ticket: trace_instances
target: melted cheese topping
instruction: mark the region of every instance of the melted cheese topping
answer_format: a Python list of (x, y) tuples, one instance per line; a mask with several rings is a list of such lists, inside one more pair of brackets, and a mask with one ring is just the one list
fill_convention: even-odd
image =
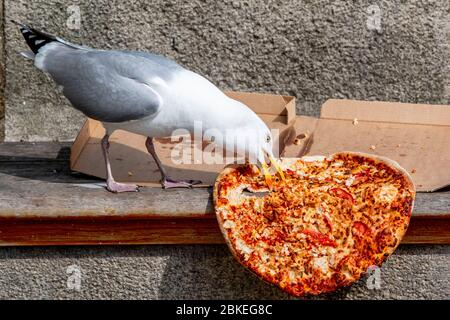
[(388, 184), (380, 187), (377, 193), (378, 200), (381, 202), (388, 204), (392, 203), (395, 199), (398, 193), (398, 188), (392, 185)]
[(216, 210), (231, 245), (241, 263), (266, 280), (295, 295), (316, 294), (333, 290), (357, 280), (369, 266), (380, 264), (398, 245), (408, 226), (414, 198), (414, 193), (404, 175), (381, 162), (355, 155), (339, 154), (331, 158), (310, 158), (306, 160), (289, 161), (289, 166), (281, 165), (286, 177), (285, 182), (273, 175), (271, 192), (262, 197), (242, 196), (243, 189), (256, 191), (266, 189), (264, 178), (255, 173), (255, 169), (244, 166), (222, 177), (218, 184)]

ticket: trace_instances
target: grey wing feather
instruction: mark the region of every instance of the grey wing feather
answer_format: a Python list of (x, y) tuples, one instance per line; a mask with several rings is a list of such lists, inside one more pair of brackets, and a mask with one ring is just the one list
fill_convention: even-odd
[(152, 62), (152, 63), (156, 63), (166, 68), (173, 69), (177, 69), (182, 68), (179, 64), (172, 60), (160, 55), (146, 52), (134, 51), (120, 51), (120, 52), (137, 57), (140, 57), (148, 60)]
[(81, 45), (75, 44), (64, 39), (57, 37), (55, 37), (56, 40), (61, 43), (66, 45), (67, 46), (77, 49), (84, 50), (95, 50), (90, 47), (85, 46)]
[(35, 60), (36, 66), (48, 72), (56, 82), (63, 87), (63, 92), (75, 108), (79, 110), (89, 117), (104, 122), (124, 122), (154, 115), (159, 111), (163, 103), (161, 96), (151, 83), (151, 77), (160, 77), (167, 80), (171, 73), (167, 71), (168, 67), (141, 57), (117, 51), (89, 50), (80, 50), (56, 43), (47, 45), (45, 50), (40, 51)]

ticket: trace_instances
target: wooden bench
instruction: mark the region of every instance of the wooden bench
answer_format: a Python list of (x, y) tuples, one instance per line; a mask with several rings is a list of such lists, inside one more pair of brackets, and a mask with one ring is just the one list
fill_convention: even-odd
[[(142, 188), (139, 193), (113, 194), (98, 186), (104, 182), (72, 171), (69, 167), (70, 144), (65, 143), (1, 143), (0, 148), (0, 245), (26, 245), (133, 244), (211, 244), (223, 242), (213, 211), (210, 188), (182, 189), (164, 190), (160, 188)], [(418, 194), (411, 223), (403, 243), (450, 243), (450, 188), (439, 192)]]

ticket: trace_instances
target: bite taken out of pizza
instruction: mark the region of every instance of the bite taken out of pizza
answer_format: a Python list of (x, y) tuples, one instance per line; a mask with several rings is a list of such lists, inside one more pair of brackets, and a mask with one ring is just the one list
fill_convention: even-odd
[(270, 191), (257, 166), (248, 164), (227, 167), (217, 178), (213, 193), (215, 210), (221, 230), (232, 253), (240, 263), (264, 280), (275, 285), (295, 296), (312, 295), (333, 291), (356, 281), (372, 266), (380, 266), (399, 244), (408, 228), (415, 197), (415, 189), (409, 174), (392, 160), (362, 153), (344, 152), (327, 157), (283, 158), (279, 164), (285, 176), (284, 180), (272, 175)]

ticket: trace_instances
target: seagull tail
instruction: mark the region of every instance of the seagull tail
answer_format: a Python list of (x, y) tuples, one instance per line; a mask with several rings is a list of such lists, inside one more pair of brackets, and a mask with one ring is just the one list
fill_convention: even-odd
[(32, 52), (26, 52), (20, 53), (24, 56), (28, 58), (33, 59), (35, 54), (37, 54), (40, 48), (41, 48), (47, 44), (54, 41), (59, 41), (55, 36), (39, 31), (28, 26), (24, 24), (11, 20), (14, 24), (18, 25), (21, 32), (27, 44), (30, 48)]

